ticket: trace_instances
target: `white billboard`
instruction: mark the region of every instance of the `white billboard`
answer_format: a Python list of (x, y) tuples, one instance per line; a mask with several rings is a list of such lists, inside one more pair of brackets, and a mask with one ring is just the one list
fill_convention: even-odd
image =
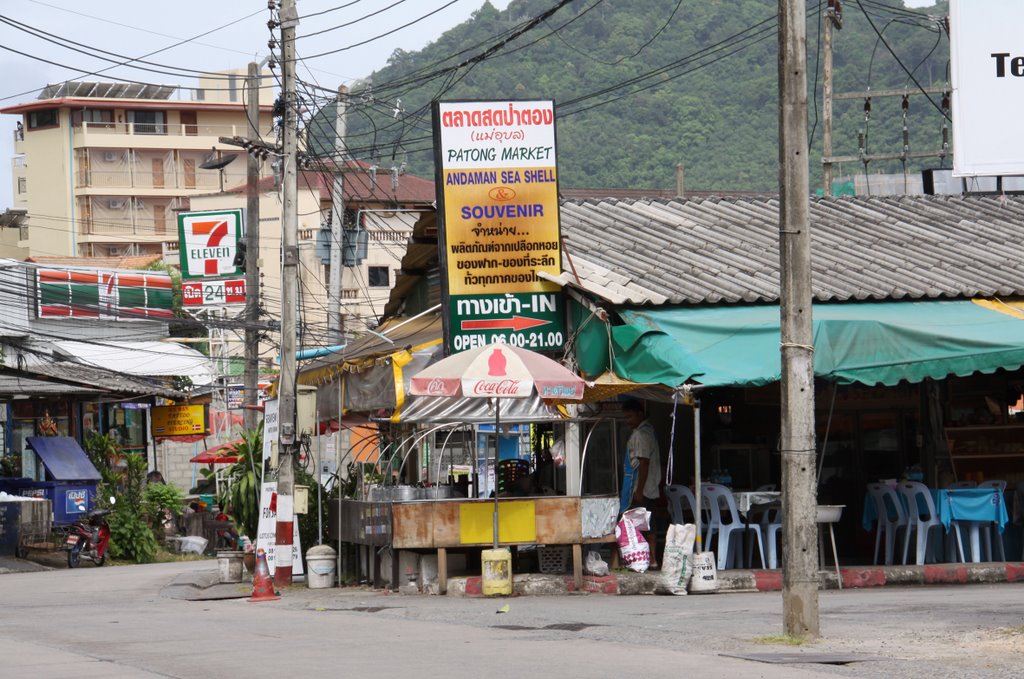
[(1019, 0), (950, 0), (950, 26), (953, 130), (954, 136), (953, 176), (1024, 175), (1024, 136), (1016, 133), (1024, 106), (1024, 3)]

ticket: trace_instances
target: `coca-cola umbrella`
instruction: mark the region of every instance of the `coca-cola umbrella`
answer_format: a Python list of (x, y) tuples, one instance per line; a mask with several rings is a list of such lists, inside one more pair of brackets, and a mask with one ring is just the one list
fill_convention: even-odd
[[(495, 435), (500, 436), (500, 401), (506, 398), (527, 398), (535, 392), (543, 399), (564, 400), (582, 400), (584, 393), (584, 380), (552, 359), (527, 349), (498, 343), (477, 347), (445, 358), (424, 369), (412, 377), (410, 391), (412, 395), (495, 399)], [(493, 545), (498, 547), (498, 494), (495, 486), (493, 522)], [(497, 482), (498, 448), (496, 444), (494, 465)]]

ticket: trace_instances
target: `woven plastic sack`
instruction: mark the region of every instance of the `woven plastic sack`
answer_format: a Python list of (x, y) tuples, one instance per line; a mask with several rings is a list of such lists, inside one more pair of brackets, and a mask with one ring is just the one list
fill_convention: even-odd
[(693, 562), (692, 558), (696, 532), (695, 524), (673, 524), (668, 527), (662, 565), (661, 575), (654, 591), (659, 594), (686, 595), (692, 575)]
[(648, 569), (650, 561), (650, 549), (648, 544), (633, 522), (623, 516), (616, 525), (615, 534), (623, 563), (631, 570), (642, 573)]
[(623, 512), (623, 518), (629, 521), (640, 531), (645, 532), (650, 530), (650, 520), (651, 512), (643, 507), (636, 507)]

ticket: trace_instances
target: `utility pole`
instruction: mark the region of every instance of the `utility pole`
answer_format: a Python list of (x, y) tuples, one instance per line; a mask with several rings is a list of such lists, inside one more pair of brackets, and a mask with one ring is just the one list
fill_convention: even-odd
[(680, 198), (684, 197), (684, 165), (680, 163), (676, 165), (675, 179), (676, 181), (676, 197)]
[(812, 305), (810, 270), (809, 171), (808, 163), (805, 6), (802, 0), (779, 0), (779, 82), (780, 240), (781, 414), (782, 498), (784, 543), (783, 554), (783, 617), (785, 634), (798, 637), (818, 637), (819, 628), (816, 502)]
[(344, 148), (344, 141), (346, 134), (346, 122), (348, 88), (343, 85), (338, 88), (336, 105), (334, 163), (335, 167), (332, 191), (332, 214), (330, 252), (330, 275), (328, 287), (328, 327), (329, 343), (341, 344), (342, 340), (341, 314), (342, 260), (344, 217), (344, 166), (346, 155)]
[[(258, 188), (259, 162), (254, 154), (247, 154), (246, 212), (245, 261), (246, 295), (245, 364), (243, 380), (243, 418), (245, 430), (252, 431), (258, 426), (256, 413), (259, 365), (259, 333), (256, 327), (259, 319), (259, 195)], [(251, 61), (248, 66), (247, 98), (248, 137), (254, 140), (259, 139), (259, 65)]]
[[(842, 8), (840, 0), (829, 0), (824, 28), (823, 50), (824, 54), (823, 79), (823, 144), (822, 153), (824, 158), (831, 158), (832, 154), (833, 98), (833, 29), (842, 30)], [(823, 196), (832, 197), (832, 161), (822, 163)]]
[(282, 58), (283, 139), (282, 228), (281, 365), (279, 387), (279, 462), (276, 518), (275, 585), (279, 587), (290, 586), (292, 582), (294, 456), (296, 411), (296, 348), (298, 291), (297, 176), (297, 121), (295, 41), (295, 29), (299, 22), (294, 0), (282, 0), (280, 10)]

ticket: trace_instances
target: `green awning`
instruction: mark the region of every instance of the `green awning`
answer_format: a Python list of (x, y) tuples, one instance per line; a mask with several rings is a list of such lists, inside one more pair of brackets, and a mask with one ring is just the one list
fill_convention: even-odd
[[(817, 377), (844, 384), (894, 385), (903, 380), (910, 382), (1005, 369), (1011, 370), (1024, 366), (1024, 321), (1008, 307), (1004, 314), (994, 305), (961, 301), (875, 302), (813, 305), (814, 368)], [(708, 386), (761, 386), (781, 379), (779, 306), (722, 307), (620, 311), (626, 325), (612, 327), (611, 347), (614, 374), (636, 382), (659, 383), (673, 388), (690, 380)]]

